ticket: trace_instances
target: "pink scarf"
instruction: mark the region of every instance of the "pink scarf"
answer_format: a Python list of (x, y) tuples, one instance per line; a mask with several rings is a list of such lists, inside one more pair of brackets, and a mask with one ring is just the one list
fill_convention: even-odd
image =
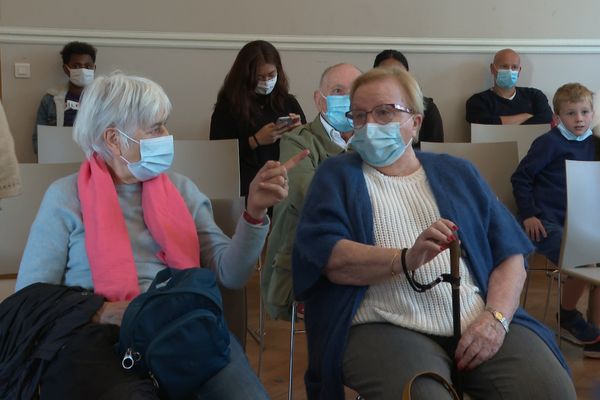
[[(87, 254), (90, 265), (95, 292), (104, 296), (110, 301), (130, 300), (140, 293), (136, 266), (124, 217), (120, 207), (114, 183), (105, 162), (95, 153), (91, 158), (82, 163), (78, 178), (78, 191), (85, 230), (85, 241)], [(166, 174), (162, 174), (155, 178), (142, 183), (142, 205), (144, 221), (151, 235), (162, 249), (156, 256), (168, 267), (183, 269), (200, 266), (200, 248), (195, 223), (181, 195)]]

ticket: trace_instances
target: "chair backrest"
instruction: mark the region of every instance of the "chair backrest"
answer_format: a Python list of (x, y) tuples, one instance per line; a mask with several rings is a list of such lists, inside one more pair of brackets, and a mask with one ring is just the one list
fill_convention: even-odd
[[(207, 197), (217, 200), (217, 211), (220, 211), (222, 199), (236, 199), (234, 200), (225, 200), (228, 206), (237, 204), (240, 193), (240, 176), (238, 154), (238, 139), (213, 141), (207, 140), (174, 140), (174, 146), (175, 156), (171, 170), (177, 172), (190, 178)], [(72, 127), (59, 127), (38, 125), (38, 164), (47, 164), (80, 163), (84, 158), (84, 154), (72, 138)], [(51, 174), (55, 170), (60, 170), (61, 167), (51, 168), (43, 169)], [(42, 196), (47, 186), (41, 191)], [(26, 168), (35, 168), (28, 165)], [(44, 174), (39, 179), (44, 179)]]
[[(224, 310), (225, 318), (228, 324), (229, 329), (235, 334), (244, 348), (246, 344), (247, 320), (247, 305), (245, 288), (233, 290), (220, 287), (223, 299)], [(214, 219), (217, 224), (225, 234), (231, 237), (235, 231), (237, 223), (245, 207), (245, 200), (243, 196), (230, 199), (211, 199)]]
[(542, 134), (547, 132), (550, 128), (549, 124), (519, 125), (493, 125), (471, 124), (471, 143), (478, 143), (503, 142), (513, 141), (517, 142), (518, 152), (518, 160), (520, 161), (527, 153), (533, 141)]
[[(563, 231), (560, 259), (560, 266), (571, 270), (569, 274), (577, 271), (576, 267), (600, 262), (600, 161), (578, 161), (566, 160), (567, 207), (567, 215)], [(596, 280), (600, 280), (600, 268), (594, 268), (590, 270), (596, 274)]]
[(75, 163), (67, 164), (19, 164), (23, 187), (23, 193), (19, 196), (1, 200), (0, 207), (0, 275), (11, 275), (17, 273), (22, 255), (29, 233), (30, 227), (37, 213), (43, 197), (49, 185), (59, 178), (76, 172), (81, 164)]
[(220, 198), (234, 199), (240, 196), (240, 175), (238, 153), (238, 139), (213, 141), (207, 140), (175, 140), (175, 157), (171, 170), (189, 177), (207, 197), (215, 199)]
[[(175, 156), (171, 170), (187, 176), (199, 187), (202, 192), (210, 198), (235, 198), (240, 196), (240, 178), (238, 154), (238, 139), (213, 141), (207, 140), (174, 140), (174, 146)], [(45, 164), (82, 162), (84, 158), (84, 154), (72, 138), (72, 128), (38, 125), (38, 163)]]
[(67, 163), (74, 163), (83, 161), (85, 156), (79, 145), (72, 139), (72, 127), (57, 127), (55, 126), (37, 125), (38, 141), (38, 162), (42, 164)]
[(473, 163), (498, 197), (501, 202), (515, 215), (517, 210), (512, 190), (512, 185), (510, 179), (518, 164), (517, 142), (483, 143), (443, 143), (421, 142), (421, 150), (437, 153), (444, 153), (468, 160)]

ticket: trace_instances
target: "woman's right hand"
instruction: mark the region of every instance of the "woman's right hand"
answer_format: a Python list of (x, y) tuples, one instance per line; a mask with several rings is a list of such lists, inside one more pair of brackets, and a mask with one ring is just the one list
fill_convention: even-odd
[(267, 145), (272, 144), (279, 140), (284, 133), (288, 130), (288, 127), (286, 126), (279, 128), (278, 129), (276, 123), (270, 122), (263, 126), (259, 131), (254, 134), (254, 136), (257, 140), (259, 145)]
[(409, 248), (406, 254), (406, 261), (408, 270), (414, 271), (426, 263), (430, 261), (439, 254), (448, 248), (449, 244), (454, 240), (459, 240), (455, 233), (459, 229), (452, 221), (445, 219), (441, 219), (435, 222), (418, 236), (413, 246)]

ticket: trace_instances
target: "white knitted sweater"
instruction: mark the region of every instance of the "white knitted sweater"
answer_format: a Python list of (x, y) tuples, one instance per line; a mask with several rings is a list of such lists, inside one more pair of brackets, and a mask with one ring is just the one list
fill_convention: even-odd
[[(412, 246), (420, 233), (441, 217), (423, 168), (406, 177), (393, 177), (384, 175), (370, 166), (363, 164), (363, 171), (372, 205), (375, 240), (376, 246), (399, 249)], [(387, 322), (421, 332), (443, 336), (451, 336), (453, 332), (452, 323), (451, 286), (447, 283), (441, 283), (425, 293), (417, 293), (409, 285), (403, 273), (384, 282), (370, 286), (353, 320), (353, 324), (376, 322)], [(462, 329), (469, 325), (484, 309), (485, 305), (468, 269), (461, 258), (460, 265), (461, 283), (460, 292)], [(428, 263), (416, 270), (415, 279), (422, 283), (429, 283), (443, 273), (449, 273), (450, 269), (449, 251), (444, 251)]]

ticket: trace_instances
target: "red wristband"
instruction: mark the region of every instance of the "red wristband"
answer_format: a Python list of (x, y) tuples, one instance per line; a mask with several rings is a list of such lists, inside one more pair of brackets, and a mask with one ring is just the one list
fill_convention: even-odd
[(253, 225), (262, 225), (264, 221), (264, 217), (262, 220), (259, 220), (254, 218), (245, 210), (243, 214), (244, 219), (249, 223)]

